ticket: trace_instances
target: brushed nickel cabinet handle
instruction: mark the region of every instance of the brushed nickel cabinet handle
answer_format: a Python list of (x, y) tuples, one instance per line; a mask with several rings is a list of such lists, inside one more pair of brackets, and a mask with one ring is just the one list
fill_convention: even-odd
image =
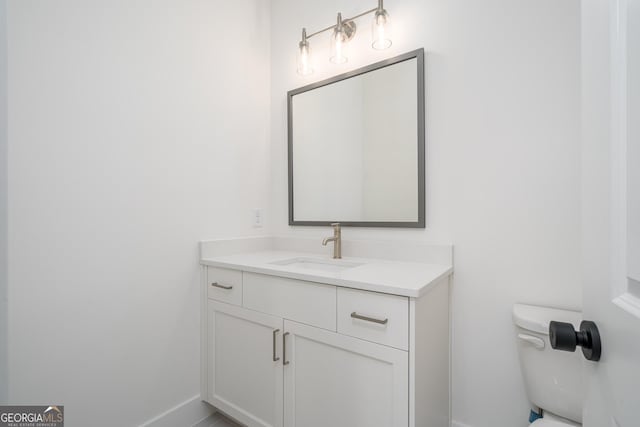
[(384, 325), (388, 323), (388, 318), (383, 319), (379, 319), (366, 316), (355, 313), (357, 312), (352, 312), (350, 317), (357, 319)]
[(213, 282), (211, 285), (211, 286), (227, 290), (231, 290), (233, 287), (232, 285), (228, 286), (220, 284), (216, 283), (218, 282)]
[(286, 360), (286, 338), (289, 334), (289, 332), (285, 332), (283, 335), (283, 365), (288, 365), (290, 362)]
[(276, 336), (277, 334), (280, 330), (279, 329), (275, 329), (273, 332), (273, 336), (272, 355), (272, 360), (275, 362), (279, 360), (281, 359), (278, 357), (276, 357)]

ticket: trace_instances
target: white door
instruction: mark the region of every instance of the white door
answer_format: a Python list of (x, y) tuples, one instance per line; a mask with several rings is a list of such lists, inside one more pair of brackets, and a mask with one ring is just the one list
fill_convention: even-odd
[(208, 300), (208, 402), (250, 427), (257, 426), (281, 427), (283, 414), (283, 375), (281, 357), (283, 319), (219, 302)]
[(587, 384), (582, 423), (587, 427), (640, 427), (640, 131), (640, 0), (582, 0), (582, 75), (583, 97), (582, 103), (583, 127), (583, 226), (584, 318), (596, 322), (602, 339), (602, 356), (599, 362), (584, 362)]
[(408, 427), (408, 352), (285, 320), (284, 378), (285, 382), (285, 427)]

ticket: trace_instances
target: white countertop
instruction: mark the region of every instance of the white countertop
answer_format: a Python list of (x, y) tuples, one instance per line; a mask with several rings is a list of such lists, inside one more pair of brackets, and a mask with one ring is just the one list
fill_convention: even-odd
[[(200, 263), (205, 265), (302, 280), (329, 284), (339, 286), (417, 298), (424, 294), (439, 281), (451, 274), (453, 270), (451, 265), (447, 265), (350, 257), (345, 257), (341, 260), (333, 260), (326, 256), (301, 252), (268, 250), (262, 251), (202, 258)], [(338, 271), (323, 271), (309, 269), (292, 265), (278, 265), (272, 263), (295, 258), (314, 259), (338, 263), (357, 263), (361, 265)]]

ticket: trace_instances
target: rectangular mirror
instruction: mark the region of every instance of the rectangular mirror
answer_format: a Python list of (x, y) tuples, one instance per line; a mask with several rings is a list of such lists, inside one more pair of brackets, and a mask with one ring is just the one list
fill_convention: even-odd
[(328, 225), (336, 221), (348, 226), (425, 228), (425, 168), (424, 51), (421, 49), (291, 91), (288, 97), (289, 225)]

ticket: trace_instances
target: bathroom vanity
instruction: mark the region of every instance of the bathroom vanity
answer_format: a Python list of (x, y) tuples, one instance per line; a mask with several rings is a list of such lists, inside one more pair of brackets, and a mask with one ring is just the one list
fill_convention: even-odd
[[(452, 270), (451, 247), (403, 243), (402, 247), (385, 242), (344, 242), (345, 259), (333, 260), (316, 240), (266, 237), (205, 242), (201, 244), (202, 324), (202, 399), (248, 426), (324, 427), (329, 426), (394, 427), (449, 427), (449, 283)], [(379, 258), (386, 251), (393, 254), (395, 259)]]

